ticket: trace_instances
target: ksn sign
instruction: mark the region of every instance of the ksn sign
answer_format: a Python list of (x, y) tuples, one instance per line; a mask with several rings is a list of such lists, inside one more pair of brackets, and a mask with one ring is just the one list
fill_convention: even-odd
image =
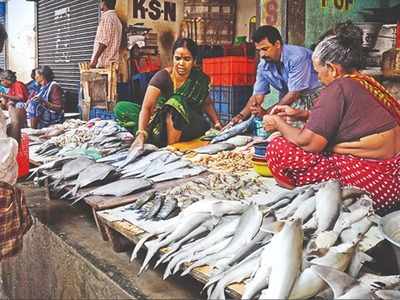
[(133, 0), (133, 18), (142, 19), (161, 20), (175, 22), (176, 20), (176, 3), (169, 1), (145, 0)]
[(334, 7), (337, 9), (342, 10), (349, 10), (350, 6), (353, 4), (353, 0), (321, 0), (321, 5), (324, 9), (325, 8), (327, 7), (329, 2), (333, 2)]

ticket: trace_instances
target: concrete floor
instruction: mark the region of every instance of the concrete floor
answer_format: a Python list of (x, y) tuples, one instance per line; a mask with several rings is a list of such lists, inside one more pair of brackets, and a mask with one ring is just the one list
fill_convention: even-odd
[(182, 278), (174, 277), (165, 281), (162, 280), (162, 270), (149, 270), (137, 278), (137, 274), (143, 257), (143, 253), (133, 263), (129, 263), (129, 253), (115, 253), (108, 242), (103, 241), (95, 225), (90, 211), (85, 204), (72, 208), (67, 202), (60, 200), (48, 200), (44, 188), (33, 187), (29, 182), (20, 184), (25, 191), (28, 205), (35, 219), (35, 223), (24, 239), (24, 247), (21, 253), (15, 257), (2, 261), (2, 275), (5, 291), (11, 299), (45, 299), (128, 299), (195, 299), (203, 298), (200, 292), (202, 287), (198, 282), (189, 277)]

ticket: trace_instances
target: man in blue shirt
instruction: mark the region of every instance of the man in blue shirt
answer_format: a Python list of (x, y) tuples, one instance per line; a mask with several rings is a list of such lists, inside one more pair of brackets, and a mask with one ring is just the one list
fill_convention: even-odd
[(254, 84), (253, 95), (239, 114), (232, 119), (230, 124), (236, 124), (247, 118), (252, 114), (262, 116), (268, 113), (271, 108), (265, 111), (262, 107), (265, 95), (269, 94), (272, 87), (279, 92), (279, 105), (290, 105), (297, 108), (308, 109), (312, 107), (314, 99), (318, 96), (321, 85), (312, 64), (312, 51), (303, 47), (283, 44), (282, 38), (278, 30), (272, 26), (265, 25), (258, 28), (252, 37), (261, 59), (258, 65), (257, 72), (256, 83)]

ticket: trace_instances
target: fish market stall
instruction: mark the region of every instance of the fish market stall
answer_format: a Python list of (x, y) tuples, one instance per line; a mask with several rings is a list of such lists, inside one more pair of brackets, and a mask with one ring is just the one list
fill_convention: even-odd
[[(189, 275), (204, 283), (208, 299), (225, 299), (225, 290), (231, 297), (247, 299), (256, 297), (304, 299), (323, 296), (330, 285), (337, 298), (355, 294), (362, 297), (397, 292), (392, 289), (400, 285), (400, 276), (377, 277), (362, 266), (373, 259), (365, 253), (382, 240), (377, 228), (379, 217), (374, 214), (371, 199), (360, 190), (342, 186), (334, 181), (288, 190), (277, 187), (273, 178), (262, 178), (252, 171), (255, 159), (264, 157), (253, 144), (261, 141), (244, 135), (250, 124), (244, 122), (212, 137), (209, 144), (197, 143), (195, 147), (185, 151), (172, 147), (159, 149), (146, 143), (143, 148), (127, 152), (132, 136), (112, 121), (72, 124), (61, 133), (33, 146), (32, 153), (42, 164), (31, 171), (37, 182), (46, 181), (53, 195), (73, 205), (83, 200), (91, 209), (98, 228), (104, 240), (109, 240), (116, 252), (130, 250), (134, 243), (131, 260), (137, 259), (139, 251), (145, 255), (139, 274), (151, 267), (164, 266), (164, 279), (176, 274)], [(379, 289), (372, 285), (373, 280), (385, 283)], [(337, 282), (352, 284), (336, 290)]]
[[(304, 299), (320, 296), (325, 300), (333, 297), (326, 288), (331, 285), (336, 298), (343, 296), (343, 300), (354, 295), (363, 298), (371, 295), (396, 294), (392, 290), (400, 285), (400, 276), (379, 276), (366, 270), (363, 265), (373, 259), (365, 253), (382, 240), (377, 228), (378, 217), (373, 214), (372, 200), (358, 190), (346, 187), (341, 188), (337, 182), (332, 181), (325, 184), (316, 185), (290, 191), (276, 190), (247, 197), (245, 201), (209, 199), (192, 203), (181, 211), (179, 215), (167, 220), (143, 220), (141, 207), (148, 202), (142, 200), (117, 208), (98, 212), (99, 218), (109, 230), (117, 232), (136, 245), (132, 253), (131, 260), (136, 258), (140, 248), (145, 248), (146, 253), (140, 273), (145, 271), (151, 263), (156, 268), (164, 264), (164, 280), (173, 274), (190, 275), (205, 284), (205, 288), (209, 299), (225, 299), (225, 291), (234, 298), (250, 299), (259, 295), (263, 298), (281, 299), (285, 298)], [(377, 283), (382, 285), (379, 289)], [(331, 201), (327, 202), (327, 196)]]

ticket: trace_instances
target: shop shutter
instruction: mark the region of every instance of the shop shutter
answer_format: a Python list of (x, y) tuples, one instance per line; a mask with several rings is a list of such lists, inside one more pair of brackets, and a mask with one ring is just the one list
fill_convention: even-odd
[(37, 11), (38, 60), (39, 66), (47, 65), (51, 67), (55, 73), (56, 79), (66, 91), (77, 93), (79, 88), (79, 82), (80, 76), (78, 63), (81, 62), (89, 61), (92, 53), (94, 40), (99, 19), (99, 0), (38, 0)]
[[(0, 68), (5, 69), (6, 69), (6, 55), (7, 47), (6, 43), (4, 45), (3, 50), (0, 54)], [(6, 26), (6, 20), (4, 15), (0, 15), (0, 23)]]

